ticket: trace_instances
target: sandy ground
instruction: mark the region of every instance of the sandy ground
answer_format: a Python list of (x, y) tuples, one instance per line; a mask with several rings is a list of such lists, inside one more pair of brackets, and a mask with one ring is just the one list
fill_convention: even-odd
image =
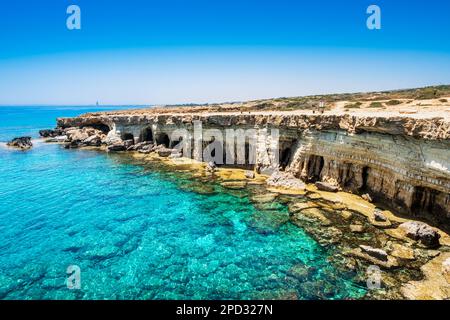
[[(139, 109), (131, 110), (130, 109), (111, 112), (101, 112), (97, 114), (111, 114), (115, 115), (124, 114), (168, 114), (172, 115), (179, 114), (187, 115), (194, 114), (200, 114), (204, 116), (235, 115), (318, 115), (322, 114), (327, 115), (339, 115), (348, 114), (363, 117), (403, 117), (419, 119), (436, 118), (442, 118), (447, 121), (450, 121), (450, 97), (444, 97), (444, 98), (428, 100), (399, 100), (402, 104), (391, 106), (385, 104), (388, 101), (378, 101), (384, 103), (384, 107), (380, 108), (376, 108), (370, 107), (371, 102), (362, 102), (361, 106), (357, 108), (349, 108), (348, 106), (354, 103), (349, 101), (340, 101), (328, 106), (329, 110), (323, 112), (308, 110), (282, 111), (244, 111), (246, 106), (242, 106), (243, 111), (225, 111), (227, 105), (224, 105), (223, 111), (207, 111), (200, 107), (156, 108)], [(449, 102), (441, 102), (440, 99), (445, 99)]]

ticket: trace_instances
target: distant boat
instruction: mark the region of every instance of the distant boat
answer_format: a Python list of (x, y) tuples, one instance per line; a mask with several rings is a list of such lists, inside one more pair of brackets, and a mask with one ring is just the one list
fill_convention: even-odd
[(99, 102), (97, 100), (96, 104), (97, 108), (99, 106)]

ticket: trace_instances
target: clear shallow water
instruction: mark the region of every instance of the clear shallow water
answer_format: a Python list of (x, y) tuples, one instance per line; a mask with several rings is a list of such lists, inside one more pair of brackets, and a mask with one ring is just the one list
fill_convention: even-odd
[[(262, 213), (255, 208), (244, 192), (229, 192), (213, 182), (209, 187), (210, 194), (201, 194), (190, 191), (193, 182), (188, 174), (169, 172), (155, 165), (145, 165), (126, 156), (83, 150), (66, 150), (57, 145), (37, 143), (31, 151), (23, 152), (0, 148), (0, 298), (7, 299), (236, 299), (265, 298), (336, 299), (362, 296), (365, 292), (327, 261), (334, 252), (322, 248), (300, 228), (289, 223), (287, 209), (281, 206), (275, 210)], [(0, 107), (0, 118), (11, 121), (2, 122), (0, 129), (0, 141), (53, 126), (55, 117), (83, 113), (87, 110), (46, 110), (42, 113), (33, 109), (33, 117), (16, 118), (20, 110), (10, 114)], [(66, 267), (76, 264), (81, 268), (81, 290), (66, 289)]]

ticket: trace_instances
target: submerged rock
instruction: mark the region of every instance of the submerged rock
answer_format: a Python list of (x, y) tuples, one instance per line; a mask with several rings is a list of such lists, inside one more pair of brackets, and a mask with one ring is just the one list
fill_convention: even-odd
[(11, 141), (7, 143), (7, 146), (14, 147), (12, 148), (17, 148), (22, 150), (26, 150), (32, 148), (33, 145), (31, 141), (31, 137), (26, 136), (24, 137), (19, 137), (15, 138)]
[(62, 136), (57, 136), (48, 138), (44, 141), (47, 143), (61, 143), (66, 141), (67, 140), (67, 136), (65, 135), (60, 135)]
[(375, 209), (373, 213), (368, 218), (369, 222), (373, 225), (380, 228), (387, 228), (391, 227), (392, 223), (389, 220), (379, 209)]
[(440, 245), (439, 241), (440, 237), (439, 233), (431, 227), (425, 223), (421, 222), (413, 221), (402, 223), (399, 227), (399, 229), (405, 232), (406, 236), (416, 241), (418, 241), (427, 247), (432, 248), (437, 247)]
[(318, 190), (330, 192), (337, 192), (339, 191), (339, 187), (326, 182), (316, 182), (315, 185), (318, 189)]
[(305, 190), (306, 186), (304, 182), (297, 178), (292, 175), (291, 173), (276, 171), (268, 178), (266, 182), (269, 186), (285, 188), (290, 189)]

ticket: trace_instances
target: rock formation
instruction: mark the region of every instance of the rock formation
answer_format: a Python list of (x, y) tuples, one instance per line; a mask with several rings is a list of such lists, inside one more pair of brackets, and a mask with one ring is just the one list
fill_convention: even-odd
[(32, 148), (33, 145), (31, 141), (31, 137), (17, 137), (19, 138), (15, 138), (11, 141), (7, 143), (7, 147), (8, 146), (22, 150), (27, 150), (31, 148)]
[[(67, 134), (70, 127), (81, 129), (91, 128), (106, 136), (102, 143), (112, 145), (128, 140), (138, 143), (150, 143), (171, 149), (182, 141), (196, 145), (193, 133), (198, 120), (205, 129), (213, 129), (225, 136), (227, 129), (251, 129), (256, 131), (255, 162), (251, 163), (248, 149), (243, 163), (236, 163), (236, 166), (269, 174), (279, 170), (307, 182), (325, 182), (327, 186), (333, 186), (359, 194), (368, 194), (374, 202), (381, 202), (402, 213), (422, 217), (434, 223), (450, 225), (450, 122), (443, 118), (426, 118), (403, 116), (366, 116), (326, 114), (276, 113), (247, 114), (229, 113), (206, 114), (200, 113), (163, 113), (123, 111), (119, 112), (89, 114), (78, 117), (58, 119), (58, 130), (62, 130)], [(275, 138), (266, 134), (273, 129), (279, 130), (278, 151), (270, 151)], [(201, 154), (190, 149), (188, 154), (183, 149), (182, 156), (201, 160)], [(181, 137), (176, 132), (180, 129), (186, 129), (189, 136)], [(78, 142), (83, 146), (86, 137), (79, 132)], [(74, 135), (67, 137), (73, 144)], [(272, 160), (278, 157), (276, 165)]]

